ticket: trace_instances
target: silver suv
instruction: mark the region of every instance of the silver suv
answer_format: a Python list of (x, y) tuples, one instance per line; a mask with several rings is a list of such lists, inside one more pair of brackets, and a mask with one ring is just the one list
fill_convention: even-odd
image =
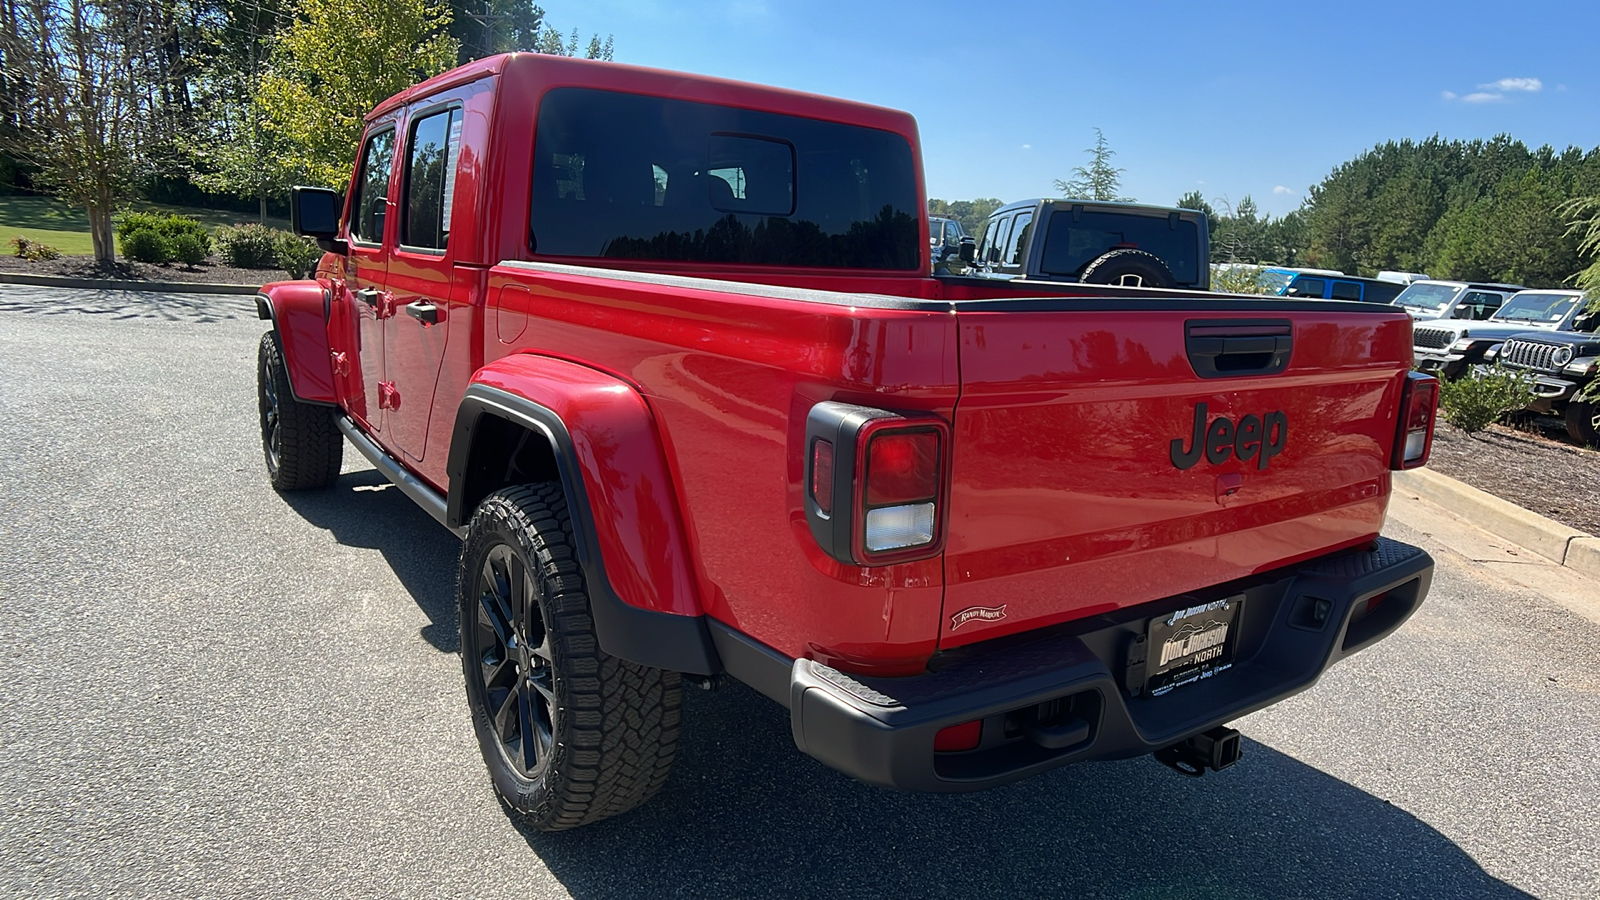
[(1391, 303), (1402, 306), (1416, 319), (1449, 319), (1486, 320), (1514, 293), (1525, 290), (1523, 286), (1494, 283), (1475, 283), (1429, 279), (1411, 282)]

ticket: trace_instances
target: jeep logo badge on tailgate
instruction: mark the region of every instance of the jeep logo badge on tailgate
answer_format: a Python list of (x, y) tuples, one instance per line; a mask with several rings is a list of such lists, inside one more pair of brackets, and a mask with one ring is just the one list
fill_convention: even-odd
[(1261, 417), (1246, 415), (1236, 423), (1221, 415), (1207, 425), (1207, 404), (1203, 402), (1196, 405), (1189, 449), (1184, 450), (1184, 438), (1173, 439), (1170, 444), (1171, 461), (1180, 471), (1193, 467), (1203, 455), (1212, 465), (1221, 463), (1234, 454), (1242, 461), (1257, 459), (1257, 470), (1267, 470), (1271, 458), (1283, 452), (1286, 444), (1288, 424), (1286, 413), (1279, 411), (1266, 413)]

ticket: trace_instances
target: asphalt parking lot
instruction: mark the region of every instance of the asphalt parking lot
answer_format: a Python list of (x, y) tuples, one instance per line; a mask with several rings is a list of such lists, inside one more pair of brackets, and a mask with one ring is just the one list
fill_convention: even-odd
[(525, 831), (498, 805), (479, 760), (462, 696), (452, 598), (456, 540), (347, 450), (345, 476), (328, 492), (281, 498), (266, 485), (255, 418), (255, 344), (263, 330), (249, 297), (132, 294), (0, 286), (0, 715), (0, 896), (975, 897), (1003, 895), (1130, 898), (1596, 897), (1600, 880), (1600, 626), (1562, 603), (1396, 522), (1391, 536), (1426, 546), (1440, 564), (1428, 603), (1399, 634), (1336, 668), (1312, 691), (1236, 723), (1247, 738), (1243, 762), (1226, 772), (1190, 781), (1146, 759), (1071, 768), (984, 794), (949, 796), (898, 795), (855, 783), (797, 752), (783, 710), (741, 685), (689, 696), (677, 767), (665, 791), (640, 811), (559, 836)]

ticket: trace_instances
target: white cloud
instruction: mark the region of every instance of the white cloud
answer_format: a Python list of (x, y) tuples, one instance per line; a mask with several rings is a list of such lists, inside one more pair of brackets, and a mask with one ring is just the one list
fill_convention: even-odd
[(1480, 89), (1487, 91), (1507, 92), (1512, 91), (1539, 92), (1544, 85), (1539, 78), (1504, 78), (1494, 82), (1479, 85)]
[(1287, 186), (1278, 185), (1273, 188), (1273, 193), (1276, 195), (1293, 195), (1295, 192)]
[(1470, 93), (1461, 98), (1463, 102), (1477, 104), (1494, 102), (1498, 102), (1504, 100), (1504, 95), (1500, 93), (1490, 92), (1477, 92)]
[(1021, 144), (1021, 149), (1026, 150), (1032, 150), (1032, 145), (1028, 143)]
[(1441, 97), (1446, 101), (1452, 101), (1458, 98), (1454, 92), (1446, 90), (1441, 92)]

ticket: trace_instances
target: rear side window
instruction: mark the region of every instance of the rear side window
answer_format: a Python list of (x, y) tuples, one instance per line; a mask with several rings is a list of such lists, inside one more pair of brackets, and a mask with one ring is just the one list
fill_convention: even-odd
[(392, 128), (370, 136), (363, 154), (361, 172), (358, 181), (350, 228), (351, 235), (360, 242), (382, 243), (387, 206), (387, 199), (394, 155), (395, 132)]
[(1287, 296), (1300, 296), (1320, 298), (1324, 296), (1326, 288), (1326, 283), (1323, 279), (1305, 278), (1297, 278), (1291, 283), (1286, 292)]
[(886, 131), (721, 106), (583, 88), (560, 88), (548, 92), (541, 103), (537, 126), (529, 245), (539, 255), (905, 270), (918, 269), (922, 257), (915, 178), (910, 145), (903, 137)]
[(1034, 213), (1030, 211), (1019, 214), (1016, 218), (1012, 230), (1012, 234), (1008, 237), (1003, 256), (1002, 266), (1015, 267), (1022, 265), (1022, 256), (1027, 244)]
[(1358, 301), (1362, 299), (1362, 285), (1354, 282), (1334, 281), (1330, 294), (1331, 299)]
[(445, 248), (448, 237), (461, 133), (461, 114), (459, 109), (450, 109), (418, 119), (412, 128), (408, 158), (404, 201), (405, 215), (401, 244), (411, 247), (437, 249)]
[(1041, 271), (1054, 275), (1079, 276), (1087, 265), (1105, 253), (1118, 248), (1133, 248), (1153, 253), (1166, 264), (1180, 284), (1198, 284), (1201, 264), (1197, 224), (1193, 221), (1180, 218), (1174, 222), (1166, 216), (1153, 216), (1089, 210), (1077, 211), (1058, 207), (1049, 217), (1041, 261)]

